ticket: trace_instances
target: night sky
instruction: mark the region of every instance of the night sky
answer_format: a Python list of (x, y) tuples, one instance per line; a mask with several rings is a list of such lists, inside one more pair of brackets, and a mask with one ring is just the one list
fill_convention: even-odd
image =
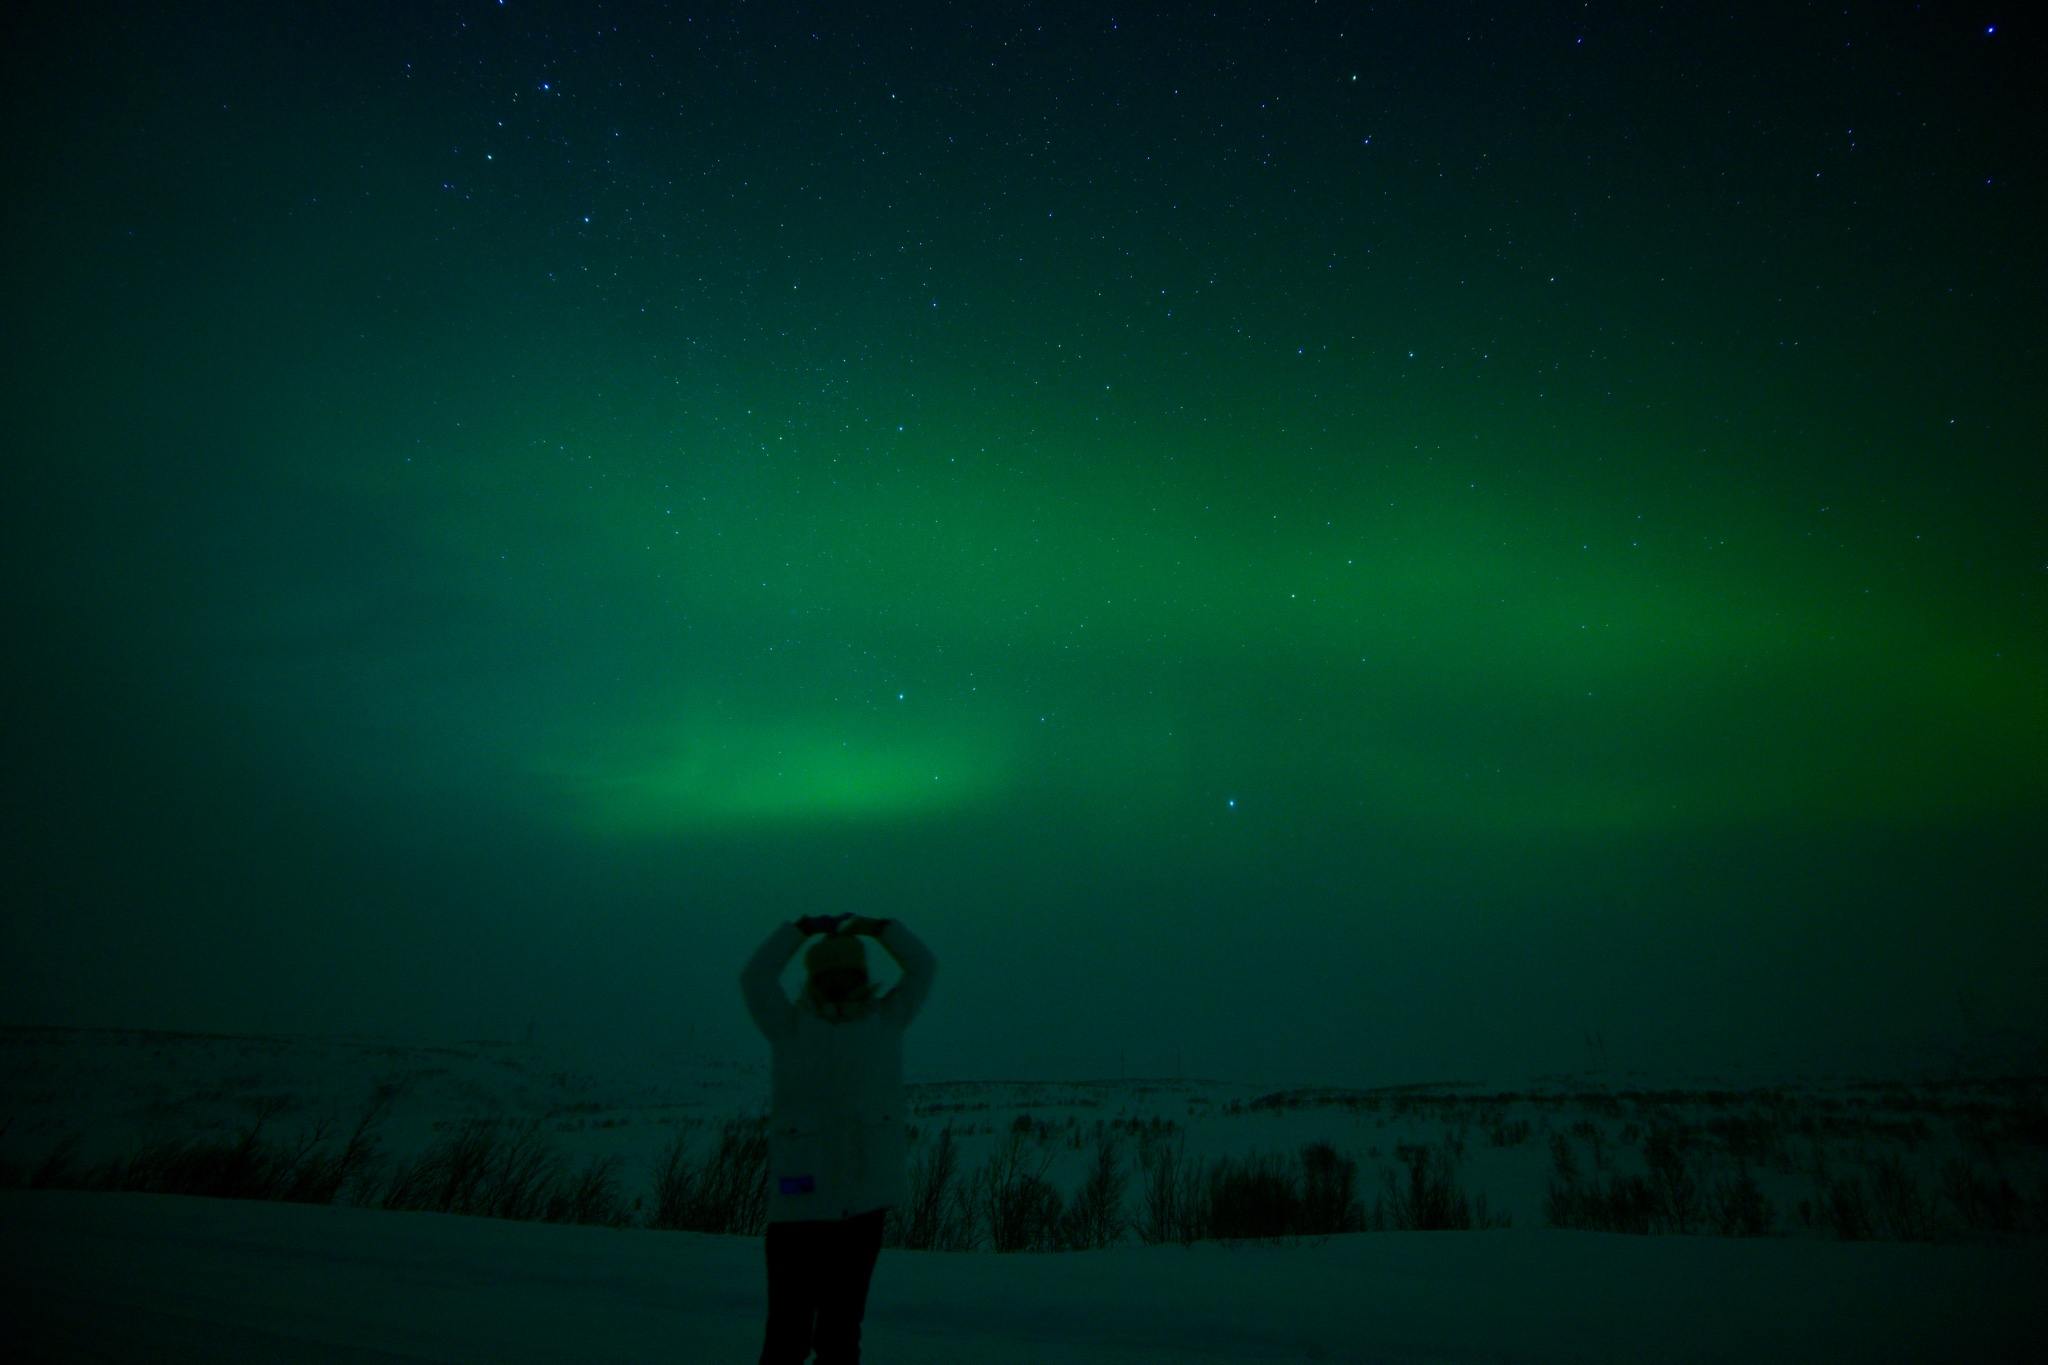
[(497, 1038), (759, 1056), (733, 978), (777, 919), (818, 911), (903, 916), (940, 956), (940, 983), (908, 1051), (912, 1078), (1191, 1075), (1281, 1083), (1491, 1079), (1570, 1069), (1812, 1066), (1914, 1044), (2048, 1031), (2048, 407), (2040, 35), (2019, 14), (1957, 6), (1283, 5), (1212, 13), (1071, 6), (572, 6), (482, 3), (47, 10), (5, 38), (5, 788), (0, 985), (4, 1022)]

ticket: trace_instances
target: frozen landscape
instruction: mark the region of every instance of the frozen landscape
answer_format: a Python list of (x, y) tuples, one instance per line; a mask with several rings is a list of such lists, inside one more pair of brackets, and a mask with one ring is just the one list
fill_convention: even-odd
[(777, 1343), (846, 1339), (855, 1273), (880, 1242), (865, 1328), (869, 1362), (2048, 1361), (2048, 253), (2041, 249), (2043, 26), (1945, 5), (583, 5), (494, 0), (328, 5), (116, 0), (9, 10), (0, 399), (0, 1361), (751, 1361), (761, 1352), (774, 1245)]
[[(870, 1303), (867, 1357), (874, 1360), (1684, 1360), (2030, 1358), (2048, 1337), (2042, 1080), (2010, 1073), (1717, 1087), (1592, 1074), (1524, 1083), (1282, 1091), (1188, 1079), (1056, 1084), (956, 1082), (912, 1086), (914, 1215), (894, 1223)], [(580, 1066), (524, 1043), (405, 1048), (383, 1042), (12, 1028), (4, 1039), (6, 1313), (31, 1358), (130, 1360), (747, 1360), (757, 1351), (764, 1290), (758, 1237), (677, 1228), (748, 1224), (749, 1119), (766, 1095), (763, 1067), (679, 1053)], [(238, 1188), (253, 1200), (146, 1191)], [(492, 1205), (511, 1219), (434, 1211)]]

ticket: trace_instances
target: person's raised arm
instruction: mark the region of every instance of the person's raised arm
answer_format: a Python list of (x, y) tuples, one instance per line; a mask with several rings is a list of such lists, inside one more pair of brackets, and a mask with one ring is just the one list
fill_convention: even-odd
[(902, 968), (902, 977), (880, 1002), (883, 1013), (900, 1026), (908, 1024), (921, 1009), (931, 989), (936, 969), (936, 959), (927, 946), (897, 920), (853, 919), (846, 927), (846, 932), (865, 934), (875, 939)]
[(776, 928), (753, 954), (740, 975), (740, 986), (748, 1011), (761, 1032), (772, 1040), (786, 1037), (796, 1026), (796, 1007), (784, 993), (779, 983), (780, 973), (802, 945), (806, 935), (795, 924), (785, 923)]

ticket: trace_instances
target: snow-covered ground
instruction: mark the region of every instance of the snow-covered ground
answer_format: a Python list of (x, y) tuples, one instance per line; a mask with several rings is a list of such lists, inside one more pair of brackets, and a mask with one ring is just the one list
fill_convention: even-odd
[[(2048, 1343), (2048, 1259), (2039, 1248), (1529, 1232), (1348, 1234), (1317, 1245), (1159, 1246), (1041, 1256), (885, 1251), (872, 1290), (864, 1358), (882, 1365), (971, 1362), (1160, 1362), (1250, 1360), (1587, 1362), (2037, 1360)], [(443, 1215), (150, 1195), (0, 1191), (0, 1276), (14, 1360), (159, 1362), (578, 1361), (744, 1362), (756, 1357), (765, 1295), (758, 1239), (524, 1223)]]
[[(1211, 1359), (1502, 1360), (2027, 1359), (2048, 1354), (2044, 1085), (2037, 1070), (2010, 1067), (1732, 1085), (1714, 1078), (1552, 1077), (1502, 1084), (1282, 1091), (1200, 1080), (936, 1083), (912, 1087), (913, 1159), (950, 1128), (968, 1176), (1000, 1149), (1028, 1152), (1058, 1191), (1076, 1191), (1103, 1136), (1120, 1146), (1132, 1177), (1124, 1213), (1143, 1218), (1143, 1153), (1292, 1161), (1306, 1143), (1325, 1142), (1355, 1162), (1365, 1208), (1425, 1145), (1502, 1229), (1466, 1232), (1377, 1231), (1260, 1242), (1146, 1246), (1134, 1236), (1103, 1250), (1027, 1255), (887, 1249), (877, 1277), (868, 1336), (873, 1361)], [(170, 1360), (747, 1360), (757, 1351), (763, 1295), (759, 1240), (630, 1227), (559, 1226), (376, 1209), (18, 1187), (0, 1192), (7, 1334), (51, 1359)], [(766, 1099), (763, 1066), (679, 1052), (580, 1060), (513, 1043), (418, 1047), (371, 1040), (216, 1037), (121, 1030), (0, 1029), (0, 1160), (11, 1184), (29, 1183), (56, 1152), (73, 1174), (155, 1140), (235, 1136), (260, 1121), (269, 1141), (344, 1133), (378, 1094), (389, 1098), (377, 1148), (400, 1165), (477, 1117), (531, 1125), (572, 1164), (615, 1156), (621, 1193), (644, 1222), (658, 1156), (680, 1134), (706, 1151), (720, 1123)], [(1563, 1159), (1583, 1190), (1656, 1176), (1645, 1158), (1654, 1133), (1677, 1134), (1706, 1228), (1714, 1195), (1742, 1171), (1756, 1179), (1771, 1236), (1639, 1236), (1551, 1228), (1545, 1206)], [(1851, 1213), (1877, 1241), (1842, 1240)]]

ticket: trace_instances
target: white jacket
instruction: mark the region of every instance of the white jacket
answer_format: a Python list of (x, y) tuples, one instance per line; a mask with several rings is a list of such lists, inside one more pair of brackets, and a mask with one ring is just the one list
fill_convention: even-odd
[(906, 1198), (904, 1165), (906, 1116), (902, 1096), (902, 1034), (928, 996), (937, 964), (929, 949), (893, 919), (877, 940), (903, 968), (901, 979), (888, 993), (852, 1003), (831, 1020), (806, 993), (793, 1003), (779, 986), (779, 974), (807, 937), (791, 923), (778, 927), (756, 951), (741, 974), (740, 984), (750, 1015), (772, 1046), (769, 1219), (773, 1221), (838, 1220), (899, 1203)]

